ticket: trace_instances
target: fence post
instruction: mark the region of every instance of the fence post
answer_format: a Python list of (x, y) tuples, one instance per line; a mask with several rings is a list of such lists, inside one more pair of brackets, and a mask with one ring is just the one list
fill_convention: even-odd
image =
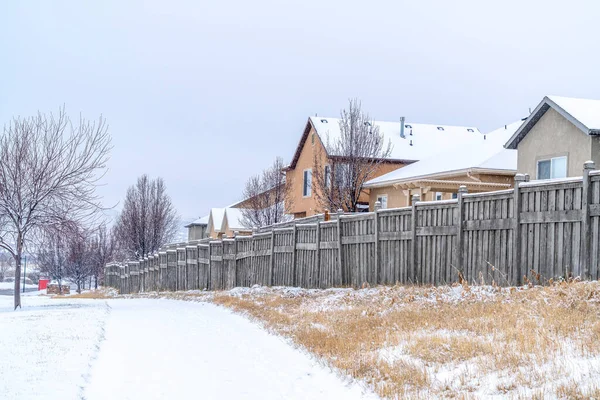
[(340, 277), (340, 281), (342, 285), (347, 285), (347, 279), (345, 279), (343, 269), (343, 260), (342, 255), (343, 257), (342, 244), (342, 231), (341, 216), (343, 211), (340, 209), (338, 209), (337, 222), (337, 228), (338, 250), (338, 262)]
[(528, 181), (529, 175), (517, 174), (514, 179), (515, 179), (513, 198), (513, 255), (512, 253), (513, 265), (512, 284), (516, 285), (520, 285), (522, 277), (521, 271), (520, 258), (521, 249), (520, 226), (521, 200), (520, 183)]
[(374, 263), (375, 267), (374, 274), (374, 283), (379, 285), (380, 272), (379, 274), (380, 268), (380, 260), (379, 237), (379, 221), (378, 212), (379, 208), (376, 201), (375, 207), (374, 218), (374, 241), (375, 245), (374, 254)]
[[(464, 266), (464, 219), (465, 221), (464, 212), (464, 202), (463, 195), (468, 192), (466, 185), (460, 185), (458, 191), (457, 197), (458, 205), (458, 218), (457, 225), (456, 250), (456, 268), (459, 273), (462, 274), (462, 278), (465, 278), (465, 274), (463, 270)], [(452, 275), (450, 272), (450, 276)]]
[(411, 227), (412, 231), (411, 232), (412, 236), (411, 245), (411, 269), (412, 273), (413, 283), (418, 283), (417, 274), (417, 237), (417, 204), (420, 200), (420, 195), (416, 194), (412, 196), (412, 208)]
[(270, 246), (270, 257), (269, 261), (270, 263), (269, 270), (270, 268), (269, 279), (269, 286), (273, 286), (274, 265), (274, 253), (275, 255), (274, 248), (274, 230), (272, 227), (271, 231)]
[(207, 290), (213, 290), (212, 285), (212, 264), (211, 249), (210, 240), (208, 243), (208, 251), (207, 258), (208, 256), (207, 275), (208, 275), (207, 282)]
[(589, 279), (590, 258), (591, 254), (590, 250), (591, 246), (591, 238), (590, 231), (591, 221), (590, 217), (589, 206), (592, 201), (592, 199), (590, 172), (595, 169), (595, 163), (591, 161), (584, 162), (582, 194), (582, 218), (581, 233), (582, 237), (581, 252), (581, 265), (583, 273), (583, 279)]
[(318, 288), (321, 286), (320, 283), (320, 271), (321, 267), (320, 262), (320, 222), (317, 218), (316, 225), (316, 277), (313, 277), (312, 281), (313, 287)]
[(293, 242), (292, 244), (293, 248), (292, 257), (292, 286), (296, 286), (297, 284), (296, 271), (296, 253), (297, 231), (297, 227), (295, 223), (294, 222), (293, 229)]

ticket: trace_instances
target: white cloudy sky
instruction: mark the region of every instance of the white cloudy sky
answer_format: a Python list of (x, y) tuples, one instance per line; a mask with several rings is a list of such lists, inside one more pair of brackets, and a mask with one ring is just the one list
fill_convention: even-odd
[(473, 125), (485, 132), (525, 116), (546, 94), (600, 98), (598, 17), (600, 10), (595, 1), (443, 1), (232, 1), (124, 1), (120, 0), (86, 1), (1, 1), (0, 5), (0, 124), (5, 124), (12, 116), (55, 111), (64, 103), (69, 114), (95, 118), (102, 113), (109, 121), (114, 147), (105, 186), (99, 189), (107, 205), (118, 203), (139, 174), (164, 177), (179, 213), (185, 218), (204, 215), (210, 207), (224, 206), (238, 199), (244, 181), (280, 155), (289, 162), (308, 115), (337, 116), (350, 97), (360, 97), (364, 107), (375, 119), (396, 120), (402, 115), (412, 122)]

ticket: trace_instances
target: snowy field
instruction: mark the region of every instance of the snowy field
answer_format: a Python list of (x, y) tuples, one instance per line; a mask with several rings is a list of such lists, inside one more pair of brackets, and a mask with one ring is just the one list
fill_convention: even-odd
[(270, 334), (245, 318), (212, 304), (160, 299), (113, 299), (105, 300), (62, 298), (54, 299), (43, 296), (24, 296), (22, 310), (12, 311), (12, 297), (0, 295), (0, 399), (161, 399), (184, 398), (223, 399), (353, 399), (378, 398), (354, 381), (344, 380), (303, 352), (295, 349), (284, 339)]

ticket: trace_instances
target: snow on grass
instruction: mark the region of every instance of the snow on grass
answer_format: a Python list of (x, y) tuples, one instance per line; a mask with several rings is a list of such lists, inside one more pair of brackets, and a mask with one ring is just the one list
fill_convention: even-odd
[[(14, 282), (0, 282), (0, 290), (14, 290)], [(25, 288), (28, 289), (37, 289), (39, 285), (35, 284), (25, 284)], [(20, 287), (21, 289), (23, 288), (23, 284), (21, 283)]]
[(249, 315), (341, 371), (370, 384), (381, 396), (391, 398), (456, 397), (497, 398), (600, 398), (600, 282), (556, 282), (548, 287), (527, 286), (504, 288), (493, 286), (452, 285), (440, 287), (408, 286), (380, 287), (361, 289), (313, 289), (252, 287), (208, 294), (171, 294), (187, 300), (212, 301)]
[(27, 296), (22, 298), (23, 307), (13, 312), (13, 296), (0, 296), (0, 398), (15, 400), (26, 399), (75, 399), (80, 398), (82, 388), (86, 383), (86, 379), (90, 366), (98, 352), (98, 345), (103, 335), (103, 327), (109, 314), (109, 310), (106, 304), (81, 300), (75, 301), (58, 301), (47, 297), (37, 296)]

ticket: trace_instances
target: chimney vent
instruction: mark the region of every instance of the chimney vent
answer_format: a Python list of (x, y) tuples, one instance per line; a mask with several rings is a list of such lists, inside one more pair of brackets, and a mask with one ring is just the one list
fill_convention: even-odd
[(405, 131), (405, 117), (400, 117), (400, 136), (401, 138), (405, 138), (404, 129)]

